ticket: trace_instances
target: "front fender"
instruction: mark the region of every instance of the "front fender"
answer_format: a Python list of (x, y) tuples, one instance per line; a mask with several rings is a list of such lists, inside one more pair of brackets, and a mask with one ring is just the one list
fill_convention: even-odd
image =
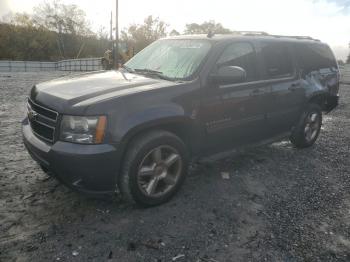
[(307, 102), (317, 97), (320, 97), (321, 96), (325, 98), (329, 95), (329, 91), (328, 93), (326, 89), (325, 91), (324, 89), (322, 90), (316, 90), (312, 92), (308, 93), (307, 92), (306, 99), (307, 97)]
[(186, 113), (184, 109), (180, 106), (176, 104), (171, 104), (169, 105), (159, 105), (155, 106), (142, 110), (130, 113), (124, 116), (119, 120), (115, 129), (114, 140), (117, 141), (126, 140), (142, 130), (147, 129), (153, 127), (172, 124), (182, 124), (187, 126), (191, 124), (193, 120)]

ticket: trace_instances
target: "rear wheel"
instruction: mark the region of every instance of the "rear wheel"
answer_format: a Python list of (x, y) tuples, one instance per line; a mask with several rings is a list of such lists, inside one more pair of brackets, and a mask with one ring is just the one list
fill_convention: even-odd
[(137, 137), (131, 144), (127, 153), (119, 181), (119, 185), (123, 198), (129, 202), (134, 202), (146, 206), (154, 206), (166, 202), (174, 195), (181, 185), (185, 177), (188, 166), (188, 158), (186, 148), (183, 142), (176, 136), (170, 132), (162, 131), (153, 131), (144, 135)]
[(322, 112), (320, 106), (316, 104), (309, 104), (306, 108), (301, 117), (297, 125), (294, 129), (290, 138), (291, 142), (298, 148), (303, 148), (308, 147), (314, 144), (317, 139), (320, 132), (321, 127), (322, 123)]

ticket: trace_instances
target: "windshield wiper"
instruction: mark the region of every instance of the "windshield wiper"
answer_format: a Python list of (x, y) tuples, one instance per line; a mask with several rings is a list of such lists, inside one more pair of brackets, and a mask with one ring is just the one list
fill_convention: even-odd
[(134, 72), (146, 75), (156, 76), (162, 79), (168, 80), (172, 81), (173, 79), (164, 75), (163, 72), (150, 69), (144, 68), (143, 69), (137, 68), (138, 69), (134, 69)]
[(122, 68), (126, 70), (126, 71), (130, 73), (134, 73), (135, 71), (135, 70), (125, 65), (122, 65)]

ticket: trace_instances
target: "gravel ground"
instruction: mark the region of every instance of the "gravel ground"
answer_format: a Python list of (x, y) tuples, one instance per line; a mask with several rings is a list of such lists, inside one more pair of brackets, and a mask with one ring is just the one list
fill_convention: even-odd
[[(21, 142), (20, 122), (24, 115), (25, 98), (33, 83), (57, 77), (63, 73), (1, 73), (0, 78), (0, 261), (205, 261), (350, 261), (350, 106), (350, 85), (343, 84), (341, 88), (341, 99), (339, 107), (324, 118), (323, 130), (316, 144), (310, 149), (297, 150), (287, 141), (250, 149), (213, 162), (205, 162), (194, 166), (183, 187), (173, 200), (159, 207), (142, 209), (125, 205), (116, 197), (112, 199), (89, 199), (69, 190), (44, 174), (29, 156)], [(220, 172), (229, 172), (229, 179), (223, 179)]]

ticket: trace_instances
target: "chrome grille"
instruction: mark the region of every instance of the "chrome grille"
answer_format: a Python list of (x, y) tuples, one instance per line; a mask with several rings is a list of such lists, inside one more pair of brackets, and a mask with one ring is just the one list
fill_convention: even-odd
[(58, 116), (57, 112), (43, 106), (39, 105), (28, 98), (27, 106), (28, 112), (28, 118), (29, 122), (34, 134), (41, 139), (51, 143), (53, 143), (55, 138), (55, 132), (57, 124)]

